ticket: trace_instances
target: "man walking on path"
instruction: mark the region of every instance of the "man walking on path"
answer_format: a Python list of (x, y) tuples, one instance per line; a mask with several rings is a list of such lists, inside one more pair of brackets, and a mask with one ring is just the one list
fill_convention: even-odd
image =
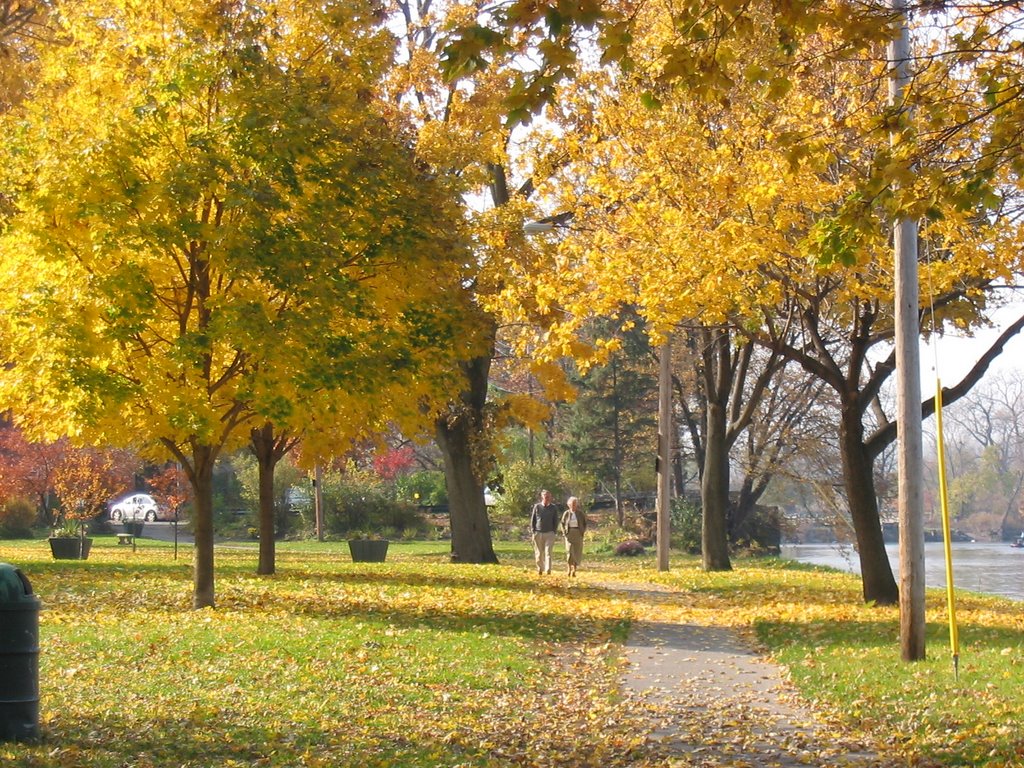
[(547, 490), (541, 490), (540, 495), (540, 501), (532, 507), (530, 525), (538, 574), (551, 574), (553, 548), (559, 519), (560, 508), (553, 501), (551, 493)]

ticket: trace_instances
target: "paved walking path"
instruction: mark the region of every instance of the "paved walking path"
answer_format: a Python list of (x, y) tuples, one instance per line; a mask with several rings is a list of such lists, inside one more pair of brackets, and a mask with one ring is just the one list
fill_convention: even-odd
[[(794, 766), (883, 766), (892, 764), (876, 757), (865, 747), (829, 730), (786, 683), (779, 667), (762, 658), (742, 636), (733, 628), (654, 621), (638, 621), (633, 624), (626, 646), (628, 665), (622, 680), (623, 687), (651, 705), (653, 731), (650, 738), (661, 742), (674, 766), (741, 766), (790, 768)], [(671, 600), (671, 591), (655, 585), (602, 585), (627, 599), (657, 605)], [(657, 616), (657, 609), (647, 613)]]
[[(141, 538), (145, 538), (169, 542), (173, 542), (175, 538), (175, 527), (173, 523), (146, 523), (143, 527), (143, 532)], [(192, 545), (194, 541), (192, 534), (186, 528), (185, 523), (180, 523), (177, 529), (177, 540), (180, 545)]]

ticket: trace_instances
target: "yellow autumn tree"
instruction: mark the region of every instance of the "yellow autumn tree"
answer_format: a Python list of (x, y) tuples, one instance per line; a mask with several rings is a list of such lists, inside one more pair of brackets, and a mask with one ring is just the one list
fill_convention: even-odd
[[(632, 72), (596, 72), (573, 83), (550, 112), (564, 126), (555, 145), (574, 160), (548, 193), (556, 210), (572, 212), (574, 225), (553, 244), (549, 270), (517, 275), (494, 306), (510, 307), (509, 319), (525, 321), (524, 309), (542, 308), (558, 320), (530, 345), (543, 345), (551, 356), (565, 354), (588, 316), (620, 316), (624, 306), (637, 310), (659, 336), (685, 320), (743, 335), (796, 362), (834, 388), (841, 404), (839, 441), (868, 600), (895, 602), (896, 588), (884, 549), (871, 473), (874, 458), (894, 435), (893, 422), (870, 423), (870, 409), (893, 369), (884, 347), (892, 337), (892, 281), (887, 224), (896, 213), (928, 216), (921, 283), (934, 296), (938, 323), (983, 324), (993, 282), (1020, 272), (1020, 231), (1007, 206), (1019, 193), (1014, 173), (996, 171), (989, 189), (999, 190), (997, 206), (950, 183), (950, 167), (974, 169), (988, 126), (980, 120), (953, 143), (924, 145), (908, 127), (897, 146), (890, 146), (887, 124), (898, 117), (886, 105), (884, 53), (869, 47), (858, 60), (832, 56), (845, 45), (823, 33), (806, 38), (785, 77), (776, 69), (770, 33), (748, 32), (748, 46), (732, 46), (721, 70), (726, 85), (713, 100), (671, 87), (662, 80), (665, 53), (677, 33), (670, 16), (650, 7), (639, 15)], [(914, 99), (929, 103), (966, 98), (962, 71), (929, 71)]]
[(0, 70), (0, 115), (21, 101), (31, 81), (36, 59), (34, 48), (47, 37), (46, 18), (50, 9), (42, 3), (31, 0), (0, 0), (0, 61), (4, 62)]
[[(451, 344), (452, 324), (430, 311), (444, 302), (446, 286), (459, 286), (462, 258), (457, 211), (397, 134), (374, 90), (393, 46), (372, 3), (229, 3), (210, 5), (183, 0), (156, 6), (91, 0), (66, 8), (59, 31), (62, 44), (44, 51), (41, 81), (23, 107), (5, 118), (12, 141), (4, 161), (15, 171), (17, 212), (0, 241), (4, 296), (0, 340), (6, 365), (0, 378), (3, 403), (35, 434), (63, 433), (97, 443), (139, 443), (156, 456), (179, 460), (193, 487), (195, 503), (195, 607), (214, 605), (211, 473), (218, 454), (249, 439), (250, 428), (270, 422), (319, 434), (359, 421), (362, 393), (386, 390), (416, 411), (427, 381), (396, 374), (414, 369), (430, 343)], [(322, 435), (310, 441), (325, 447), (332, 439)]]
[[(454, 181), (462, 195), (473, 246), (469, 278), (465, 283), (466, 297), (476, 312), (476, 324), (484, 342), (472, 357), (457, 366), (462, 390), (444, 404), (433, 433), (444, 457), (452, 530), (452, 557), (460, 562), (487, 563), (496, 561), (484, 499), (484, 487), (494, 456), (493, 426), (507, 421), (507, 417), (533, 418), (539, 409), (522, 407), (521, 399), (489, 399), (488, 381), (497, 338), (504, 332), (490, 303), (515, 276), (506, 267), (514, 262), (519, 270), (536, 259), (536, 250), (523, 233), (523, 221), (533, 216), (537, 174), (546, 174), (546, 168), (525, 163), (519, 142), (528, 136), (514, 130), (508, 112), (508, 98), (515, 90), (522, 71), (531, 67), (531, 36), (515, 36), (486, 72), (465, 70), (457, 79), (445, 78), (441, 42), (448, 31), (475, 19), (481, 9), (475, 0), (418, 1), (393, 0), (387, 4), (399, 42), (399, 57), (386, 86), (391, 100), (416, 129), (417, 155), (439, 174)], [(567, 388), (560, 368), (524, 356), (521, 362), (553, 396), (562, 396)]]

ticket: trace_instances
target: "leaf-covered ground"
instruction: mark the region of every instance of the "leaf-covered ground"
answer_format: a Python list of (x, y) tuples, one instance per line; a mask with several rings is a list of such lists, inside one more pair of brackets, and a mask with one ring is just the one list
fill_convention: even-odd
[[(910, 666), (899, 663), (895, 611), (861, 607), (855, 578), (763, 564), (739, 567), (731, 574), (704, 574), (689, 560), (660, 575), (644, 561), (590, 558), (578, 581), (559, 576), (537, 578), (522, 547), (503, 548), (501, 566), (458, 566), (446, 562), (445, 545), (392, 545), (387, 564), (353, 564), (339, 545), (282, 547), (277, 575), (257, 578), (253, 549), (218, 549), (216, 610), (190, 610), (191, 568), (186, 548), (176, 562), (166, 545), (129, 549), (100, 538), (87, 562), (52, 561), (44, 542), (0, 543), (0, 560), (21, 566), (45, 605), (40, 617), (41, 742), (34, 744), (0, 744), (0, 766), (579, 766), (649, 766), (678, 764), (660, 743), (647, 740), (653, 707), (622, 692), (623, 646), (631, 621), (642, 619), (733, 627), (774, 652), (809, 697), (843, 733), (858, 732), (911, 765), (1017, 765), (1022, 742), (1009, 723), (1019, 712), (1023, 625), (1002, 602), (976, 600), (963, 609), (966, 641), (959, 686), (952, 686), (939, 624), (929, 628), (935, 661)], [(658, 601), (636, 600), (598, 584), (659, 581), (671, 591)], [(708, 755), (744, 736), (706, 733)], [(1015, 684), (993, 680), (992, 653)]]
[(989, 768), (1017, 768), (1024, 764), (1024, 607), (1017, 601), (959, 592), (956, 607), (959, 642), (958, 675), (954, 671), (944, 590), (927, 591), (927, 660), (909, 663), (900, 660), (899, 608), (869, 606), (862, 603), (860, 579), (846, 574), (791, 563), (740, 561), (731, 573), (707, 574), (694, 567), (676, 568), (665, 574), (649, 572), (646, 577), (673, 589), (672, 611), (677, 620), (740, 629), (788, 670), (790, 678), (809, 702), (835, 725), (871, 737), (882, 754), (895, 755), (911, 766), (985, 766)]
[(601, 591), (552, 579), (543, 581), (521, 566), (476, 567), (447, 564), (442, 555), (403, 558), (398, 552), (384, 564), (354, 564), (341, 554), (283, 554), (275, 577), (255, 577), (253, 552), (218, 551), (217, 610), (190, 611), (190, 565), (172, 560), (168, 549), (142, 548), (135, 552), (98, 542), (87, 562), (50, 562), (46, 550), (0, 545), (0, 559), (22, 567), (45, 605), (40, 618), (41, 744), (0, 746), (0, 764), (7, 766), (320, 766), (625, 765), (643, 759), (641, 725), (615, 693), (617, 668), (631, 607)]

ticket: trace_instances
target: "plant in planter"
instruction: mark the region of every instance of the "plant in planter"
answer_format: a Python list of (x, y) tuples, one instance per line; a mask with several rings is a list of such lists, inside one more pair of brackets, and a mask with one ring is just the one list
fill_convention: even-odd
[(111, 469), (113, 460), (109, 454), (93, 448), (79, 448), (66, 451), (60, 463), (54, 470), (52, 478), (53, 488), (61, 502), (55, 521), (55, 535), (50, 538), (51, 550), (55, 558), (87, 559), (93, 540), (86, 535), (85, 521), (92, 519), (103, 510), (105, 500), (111, 496), (115, 483), (120, 480)]
[(62, 519), (54, 528), (51, 535), (48, 539), (52, 555), (56, 559), (87, 559), (92, 545), (92, 539), (86, 536), (87, 529), (81, 518)]
[(370, 533), (360, 533), (353, 538), (349, 538), (348, 545), (353, 562), (385, 562), (389, 540)]

